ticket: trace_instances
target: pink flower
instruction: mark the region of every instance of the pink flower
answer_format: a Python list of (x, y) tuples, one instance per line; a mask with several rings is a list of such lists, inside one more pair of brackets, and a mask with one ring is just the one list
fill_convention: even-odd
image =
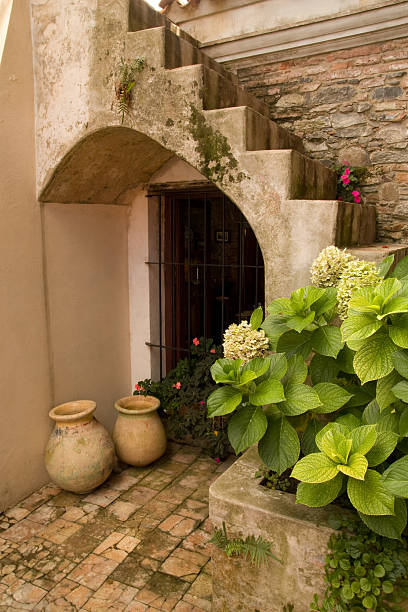
[(342, 197), (338, 197), (338, 201), (342, 201)]
[(178, 382), (172, 385), (172, 387), (177, 389), (178, 391), (181, 387), (181, 382), (178, 381)]
[(202, 406), (204, 405), (204, 401), (202, 399), (200, 402), (201, 407)]
[(349, 184), (350, 180), (346, 175), (342, 175), (341, 178), (343, 182), (343, 184), (344, 186), (348, 184)]
[(348, 176), (350, 174), (350, 170), (347, 166), (344, 170), (344, 175)]
[(142, 392), (145, 392), (145, 388), (143, 387), (140, 388)]
[(137, 384), (136, 383), (135, 388), (138, 392), (139, 391), (141, 390), (141, 387)]
[(356, 197), (355, 195), (354, 199), (355, 203), (359, 203), (361, 202), (361, 198), (360, 197)]
[(215, 354), (216, 352), (216, 351), (214, 348), (210, 350), (210, 353)]
[(354, 190), (356, 191), (352, 191), (352, 195), (356, 197), (360, 195), (359, 192), (360, 191)]
[(220, 463), (220, 459), (218, 456), (216, 459), (217, 464), (218, 463)]
[(200, 345), (199, 344), (199, 342), (198, 338), (194, 338), (193, 340), (193, 344), (196, 346)]

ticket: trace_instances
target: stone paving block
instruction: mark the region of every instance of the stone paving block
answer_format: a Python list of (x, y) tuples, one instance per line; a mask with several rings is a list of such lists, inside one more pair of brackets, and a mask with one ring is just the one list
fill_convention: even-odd
[(160, 471), (173, 475), (175, 477), (179, 475), (183, 472), (188, 468), (188, 464), (174, 461), (171, 457), (162, 462), (160, 466)]
[(194, 493), (194, 489), (186, 488), (177, 484), (166, 488), (158, 494), (157, 499), (161, 501), (164, 501), (177, 504), (181, 504), (186, 498), (190, 496)]
[(104, 583), (83, 606), (87, 611), (96, 612), (106, 609), (116, 609), (124, 610), (129, 603), (133, 600), (138, 591), (136, 588), (121, 583), (111, 579), (107, 579)]
[(93, 554), (91, 554), (78, 565), (67, 577), (93, 590), (98, 589), (106, 579), (115, 569), (119, 565), (116, 561)]
[(94, 504), (98, 506), (105, 507), (114, 501), (120, 495), (120, 491), (115, 489), (102, 486), (97, 489), (93, 492), (87, 495), (84, 499), (84, 501)]
[(146, 605), (140, 602), (139, 602), (133, 601), (135, 602), (132, 602), (126, 607), (124, 612), (145, 612), (148, 610), (149, 606)]
[(184, 581), (172, 576), (159, 572), (155, 572), (149, 579), (144, 588), (139, 591), (135, 599), (140, 602), (148, 604), (161, 610), (168, 611), (172, 610), (177, 603), (185, 593), (189, 585)]
[(6, 530), (2, 532), (2, 538), (11, 540), (15, 542), (23, 542), (28, 540), (39, 533), (43, 529), (43, 525), (32, 521), (28, 518), (25, 518), (11, 527)]
[(136, 505), (130, 502), (119, 500), (117, 500), (110, 505), (107, 510), (110, 513), (115, 516), (118, 520), (122, 521), (126, 521), (137, 509)]
[(164, 562), (161, 566), (161, 571), (180, 578), (189, 582), (193, 582), (201, 570), (208, 560), (208, 557), (198, 553), (186, 550), (182, 548), (177, 548)]
[(64, 541), (61, 547), (61, 553), (74, 562), (79, 563), (97, 547), (100, 542), (101, 541), (90, 535), (82, 526), (81, 529)]
[(201, 529), (197, 529), (194, 531), (184, 539), (182, 543), (182, 547), (186, 549), (194, 552), (195, 551), (201, 553), (207, 557), (211, 556), (211, 550), (212, 544), (208, 543), (211, 537), (211, 533)]
[(109, 487), (118, 490), (122, 492), (126, 491), (138, 483), (138, 482), (144, 475), (142, 474), (138, 476), (134, 476), (129, 474), (124, 471), (118, 474), (114, 474), (108, 479), (107, 483)]
[(163, 490), (166, 487), (173, 481), (174, 476), (170, 473), (164, 471), (158, 470), (153, 471), (141, 480), (140, 485), (159, 491)]
[(198, 520), (205, 520), (208, 516), (208, 505), (206, 504), (190, 498), (187, 498), (183, 503), (177, 510), (177, 514)]
[(190, 452), (188, 452), (181, 450), (172, 456), (172, 460), (180, 463), (189, 464), (193, 463), (197, 458), (198, 453), (199, 455), (200, 449), (197, 449), (197, 453), (191, 446), (190, 448)]
[(61, 492), (48, 501), (49, 504), (57, 506), (64, 507), (79, 505), (84, 497), (84, 495), (80, 495), (76, 494), (66, 491), (61, 491)]
[(121, 583), (138, 588), (143, 588), (154, 571), (150, 568), (143, 564), (144, 558), (131, 552), (127, 557), (114, 571), (111, 575), (110, 578)]
[(125, 551), (129, 553), (133, 551), (138, 544), (140, 543), (140, 539), (130, 536), (125, 536), (123, 539), (118, 542), (117, 547), (118, 548)]
[(193, 520), (194, 519), (184, 517), (177, 514), (172, 514), (159, 525), (159, 529), (166, 532), (178, 537), (185, 537), (193, 531), (196, 525), (197, 521)]
[(145, 504), (152, 498), (157, 495), (157, 491), (153, 489), (139, 485), (136, 485), (126, 492), (122, 494), (121, 499), (128, 501), (134, 504), (139, 507)]
[(76, 532), (81, 529), (81, 526), (76, 523), (68, 521), (61, 519), (56, 519), (46, 527), (41, 530), (38, 535), (43, 538), (51, 541), (57, 544), (61, 544)]
[(79, 585), (75, 582), (68, 579), (64, 579), (51, 590), (41, 602), (38, 607), (38, 612), (50, 612), (59, 608), (63, 609), (77, 609), (83, 606), (88, 599), (93, 595), (93, 591), (84, 586)]
[(30, 520), (39, 523), (43, 525), (47, 525), (52, 522), (59, 518), (65, 511), (61, 508), (57, 507), (46, 504), (44, 504), (30, 514)]
[(4, 513), (8, 518), (11, 518), (17, 520), (15, 521), (19, 521), (26, 517), (30, 512), (30, 510), (18, 506), (14, 506), (16, 507), (11, 508)]
[(154, 530), (147, 535), (141, 542), (136, 549), (136, 553), (144, 557), (150, 557), (162, 561), (179, 545), (181, 538), (177, 538), (159, 530)]
[(19, 603), (24, 604), (31, 606), (37, 605), (40, 601), (48, 593), (44, 590), (30, 583), (27, 582), (22, 584), (14, 591), (12, 596), (15, 601)]

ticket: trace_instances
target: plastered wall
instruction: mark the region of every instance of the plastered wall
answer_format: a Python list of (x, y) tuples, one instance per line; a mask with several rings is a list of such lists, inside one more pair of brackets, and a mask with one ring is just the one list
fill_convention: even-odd
[(48, 415), (51, 402), (51, 389), (49, 373), (44, 286), (41, 217), (35, 194), (33, 84), (29, 6), (28, 0), (14, 0), (0, 70), (0, 299), (0, 510), (12, 504), (43, 484), (47, 479), (41, 455), (50, 430)]

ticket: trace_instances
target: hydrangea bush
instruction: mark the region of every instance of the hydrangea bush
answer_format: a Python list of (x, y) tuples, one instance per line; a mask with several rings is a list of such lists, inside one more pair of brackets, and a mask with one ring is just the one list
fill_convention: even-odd
[(298, 482), (297, 502), (312, 507), (323, 507), (343, 495), (369, 529), (388, 538), (400, 538), (407, 524), (408, 464), (408, 257), (397, 265), (391, 278), (384, 278), (393, 262), (391, 257), (379, 267), (377, 285), (350, 290), (348, 311), (340, 328), (333, 323), (337, 310), (337, 288), (308, 286), (294, 291), (290, 296), (273, 300), (263, 323), (258, 310), (251, 319), (252, 329), (262, 328), (269, 340), (271, 355), (249, 359), (218, 358), (210, 370), (218, 386), (207, 399), (209, 417), (229, 416), (228, 437), (237, 454), (258, 442), (259, 455), (267, 467), (279, 475), (289, 469)]
[(225, 357), (231, 359), (241, 359), (244, 364), (252, 358), (265, 356), (269, 351), (269, 341), (265, 334), (264, 330), (260, 330), (254, 329), (247, 321), (243, 321), (239, 324), (232, 323), (224, 333), (224, 337), (223, 348)]
[(340, 277), (348, 263), (356, 259), (356, 258), (345, 250), (340, 250), (337, 246), (331, 245), (322, 250), (318, 256), (314, 261), (311, 268), (311, 280), (313, 284), (318, 287), (336, 287), (340, 281)]

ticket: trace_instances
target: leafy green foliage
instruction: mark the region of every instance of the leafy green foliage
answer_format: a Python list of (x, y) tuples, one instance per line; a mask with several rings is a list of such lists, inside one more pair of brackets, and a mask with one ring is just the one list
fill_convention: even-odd
[(229, 416), (218, 416), (211, 420), (207, 419), (207, 399), (210, 393), (216, 388), (211, 375), (211, 368), (222, 353), (222, 348), (214, 345), (211, 339), (199, 338), (199, 345), (191, 345), (190, 359), (186, 358), (179, 361), (174, 369), (170, 371), (162, 381), (143, 380), (136, 384), (134, 394), (146, 394), (156, 396), (161, 402), (161, 415), (164, 420), (169, 435), (175, 439), (188, 441), (192, 439), (198, 441), (202, 446), (204, 451), (213, 457), (222, 459), (232, 452), (229, 442), (227, 432)]
[(124, 58), (122, 58), (118, 67), (119, 77), (118, 83), (116, 87), (117, 111), (121, 118), (121, 122), (123, 125), (125, 115), (129, 114), (129, 110), (132, 98), (132, 91), (136, 83), (137, 75), (145, 66), (145, 59), (140, 57), (129, 63), (125, 62)]
[(371, 610), (381, 612), (403, 612), (406, 608), (400, 605), (408, 596), (408, 553), (406, 540), (393, 540), (372, 532), (366, 525), (348, 515), (338, 520), (333, 521), (333, 527), (341, 530), (331, 536), (329, 542), (329, 553), (326, 558), (325, 567), (325, 575), (327, 587), (321, 604), (316, 594), (310, 607), (312, 611), (327, 612), (343, 612)]
[(277, 561), (282, 562), (271, 552), (271, 543), (259, 536), (256, 538), (252, 535), (246, 537), (245, 540), (241, 538), (228, 538), (225, 522), (223, 522), (222, 529), (216, 529), (210, 541), (223, 551), (229, 557), (238, 556), (242, 556), (246, 559), (249, 559), (250, 563), (258, 567), (269, 564), (269, 559), (272, 558)]

